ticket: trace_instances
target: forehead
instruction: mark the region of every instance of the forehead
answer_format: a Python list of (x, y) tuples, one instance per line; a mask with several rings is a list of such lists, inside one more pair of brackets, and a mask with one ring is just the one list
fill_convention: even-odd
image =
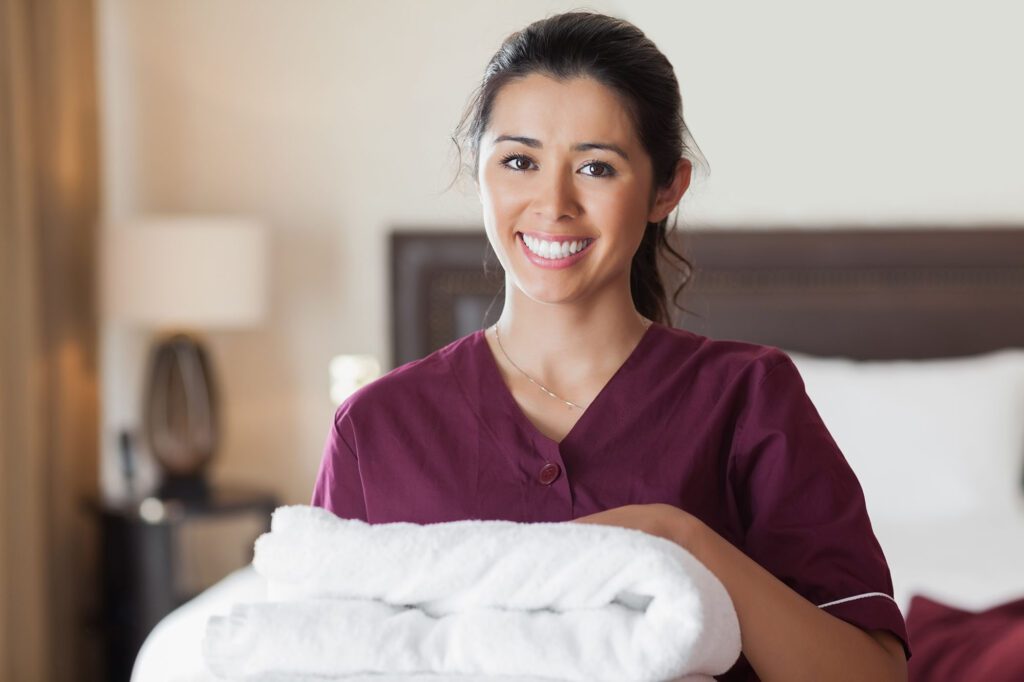
[(630, 116), (619, 97), (613, 90), (589, 77), (579, 77), (568, 80), (558, 80), (542, 74), (531, 74), (523, 78), (512, 80), (500, 89), (493, 102), (489, 125), (484, 135), (487, 140), (503, 134), (521, 135), (536, 138), (544, 142), (572, 144), (584, 140), (598, 139), (617, 142), (622, 146), (635, 147), (638, 143)]

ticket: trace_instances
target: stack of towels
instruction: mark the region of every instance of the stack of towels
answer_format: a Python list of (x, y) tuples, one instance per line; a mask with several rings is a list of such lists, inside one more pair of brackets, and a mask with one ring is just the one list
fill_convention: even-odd
[(481, 679), (554, 679), (603, 682), (680, 680), (706, 682), (729, 669), (740, 655), (740, 629), (734, 607), (723, 585), (703, 564), (674, 542), (638, 530), (588, 523), (526, 523), (474, 520), (429, 524), (397, 523), (371, 524), (355, 519), (343, 519), (322, 508), (298, 505), (278, 508), (272, 516), (271, 531), (256, 540), (253, 565), (267, 580), (267, 601), (235, 604), (227, 615), (210, 617), (202, 647), (207, 666), (221, 679), (242, 680), (365, 677), (376, 682), (393, 679)]

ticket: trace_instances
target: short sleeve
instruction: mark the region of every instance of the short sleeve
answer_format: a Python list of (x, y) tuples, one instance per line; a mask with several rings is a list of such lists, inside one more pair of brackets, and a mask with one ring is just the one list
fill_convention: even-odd
[(343, 404), (336, 412), (327, 436), (310, 504), (327, 510), (342, 518), (353, 518), (368, 521), (363, 490), (356, 452), (346, 441), (341, 432), (341, 423), (345, 413)]
[(818, 607), (864, 630), (885, 629), (901, 639), (908, 661), (911, 655), (905, 620), (893, 596), (892, 578), (884, 554), (871, 526), (861, 485), (810, 399), (796, 365), (783, 351), (774, 348), (764, 361), (764, 371), (752, 372), (747, 397), (738, 418), (729, 458), (729, 475), (744, 530), (743, 552)]

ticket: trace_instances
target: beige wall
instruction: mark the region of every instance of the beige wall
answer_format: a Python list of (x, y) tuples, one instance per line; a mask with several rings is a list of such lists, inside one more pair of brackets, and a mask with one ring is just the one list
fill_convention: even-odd
[[(337, 353), (374, 353), (388, 366), (387, 232), (394, 226), (482, 229), (475, 197), (469, 186), (441, 194), (455, 168), (450, 134), (486, 62), (506, 34), (544, 15), (579, 6), (570, 2), (449, 0), (428, 2), (195, 0), (160, 2), (100, 0), (98, 14), (106, 223), (147, 211), (234, 211), (264, 218), (273, 230), (270, 318), (262, 330), (208, 335), (224, 391), (226, 443), (214, 470), (215, 478), (271, 486), (288, 502), (307, 503), (334, 406), (328, 400), (327, 361)], [(1024, 52), (1016, 33), (1024, 14), (1015, 2), (893, 2), (878, 0), (843, 5), (802, 0), (768, 3), (631, 2), (585, 4), (633, 20), (659, 45), (677, 68), (688, 121), (713, 170), (684, 197), (679, 225), (848, 224), (1022, 222), (1024, 218), (1023, 134), (1024, 98), (1015, 83)], [(111, 495), (118, 492), (114, 430), (135, 420), (148, 337), (102, 321), (103, 483)]]

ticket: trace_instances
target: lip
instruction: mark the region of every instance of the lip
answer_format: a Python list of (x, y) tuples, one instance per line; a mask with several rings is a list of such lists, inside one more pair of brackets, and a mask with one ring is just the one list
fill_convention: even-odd
[(595, 237), (588, 235), (557, 235), (544, 232), (528, 231), (520, 231), (519, 234), (526, 234), (538, 239), (545, 240), (551, 242), (559, 242), (572, 241), (586, 239), (594, 239)]
[[(560, 269), (570, 267), (586, 257), (594, 243), (596, 238), (582, 250), (563, 258), (553, 259), (544, 258), (533, 253), (527, 246), (523, 238), (523, 233), (517, 233), (515, 238), (520, 244), (520, 248), (527, 258), (534, 264), (542, 268), (549, 269)], [(569, 241), (581, 238), (579, 237), (572, 237)], [(528, 233), (534, 235), (539, 233)], [(568, 241), (564, 239), (560, 241)]]

